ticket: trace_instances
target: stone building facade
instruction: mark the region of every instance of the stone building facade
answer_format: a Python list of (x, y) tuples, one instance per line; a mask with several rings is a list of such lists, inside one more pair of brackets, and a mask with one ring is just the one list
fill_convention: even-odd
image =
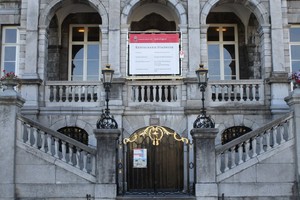
[[(287, 0), (122, 0), (12, 0), (0, 2), (0, 32), (1, 40), (0, 69), (15, 72), (21, 80), (17, 93), (9, 93), (2, 82), (0, 129), (8, 131), (1, 132), (2, 145), (13, 150), (8, 159), (0, 162), (5, 169), (14, 168), (9, 179), (0, 182), (0, 199), (116, 199), (137, 198), (136, 194), (150, 196), (171, 195), (170, 200), (179, 197), (199, 199), (299, 199), (298, 186), (299, 173), (296, 130), (297, 95), (288, 78), (291, 72), (300, 70), (300, 2)], [(134, 51), (135, 43), (130, 38), (151, 35), (155, 38), (176, 36), (175, 60), (168, 59), (170, 51), (155, 52), (148, 50)], [(115, 71), (109, 96), (109, 110), (118, 124), (118, 130), (97, 130), (96, 125), (106, 105), (101, 70), (108, 64)], [(197, 130), (193, 125), (202, 108), (201, 95), (195, 72), (202, 63), (208, 70), (209, 78), (205, 93), (205, 113), (215, 121), (215, 128), (210, 130)], [(151, 126), (164, 128), (161, 135), (174, 138), (162, 140), (160, 147), (153, 148), (151, 138), (143, 140), (141, 134)], [(135, 149), (147, 149), (147, 170), (133, 167)], [(157, 71), (148, 72), (151, 60), (147, 60), (152, 52)], [(8, 123), (4, 113), (10, 113)], [(133, 59), (144, 58), (140, 63)], [(3, 138), (8, 138), (15, 133), (13, 140)], [(1, 170), (0, 177), (7, 173)], [(157, 46), (162, 47), (161, 43), (154, 42)], [(166, 69), (158, 68), (168, 64)], [(183, 143), (185, 137), (189, 143)], [(10, 167), (6, 161), (11, 160)]]

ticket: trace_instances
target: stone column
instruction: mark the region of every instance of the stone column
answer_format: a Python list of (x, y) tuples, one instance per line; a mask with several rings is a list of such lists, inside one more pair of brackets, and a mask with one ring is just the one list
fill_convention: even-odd
[(285, 98), (285, 100), (290, 107), (290, 111), (294, 111), (293, 124), (293, 129), (295, 141), (296, 167), (296, 178), (298, 185), (298, 196), (300, 196), (300, 185), (299, 187), (300, 179), (300, 88), (296, 88), (289, 96)]
[(195, 128), (191, 130), (191, 134), (193, 138), (194, 146), (194, 152), (195, 174), (195, 195), (198, 200), (218, 200), (218, 189), (216, 181), (216, 177), (215, 144), (215, 139), (219, 129), (211, 128)]
[(15, 192), (15, 167), (16, 163), (15, 159), (16, 155), (16, 141), (17, 121), (16, 117), (19, 112), (25, 101), (19, 95), (15, 90), (11, 89), (12, 90), (5, 90), (4, 92), (0, 92), (0, 125), (1, 129), (0, 134), (0, 159), (0, 199), (11, 200), (16, 199)]
[(96, 168), (97, 185), (95, 187), (95, 199), (115, 199), (117, 192), (116, 178), (117, 172), (116, 168), (117, 156), (117, 141), (122, 131), (118, 129), (95, 129), (94, 132), (97, 142)]

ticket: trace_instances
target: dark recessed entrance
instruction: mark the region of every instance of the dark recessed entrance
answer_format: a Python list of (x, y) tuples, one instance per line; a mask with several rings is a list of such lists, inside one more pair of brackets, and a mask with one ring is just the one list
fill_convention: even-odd
[[(126, 145), (127, 149), (126, 158), (126, 194), (181, 194), (186, 193), (184, 186), (184, 142), (188, 143), (187, 139), (181, 137), (176, 133), (170, 129), (165, 127), (154, 127), (152, 128), (146, 127), (135, 132), (131, 137), (127, 139)], [(147, 159), (145, 160), (139, 160), (140, 159)], [(144, 156), (138, 154), (144, 154)]]

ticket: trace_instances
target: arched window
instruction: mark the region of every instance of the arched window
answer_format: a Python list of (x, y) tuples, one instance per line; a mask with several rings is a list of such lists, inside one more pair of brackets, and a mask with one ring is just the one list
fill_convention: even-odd
[(76, 127), (64, 127), (60, 129), (57, 131), (65, 135), (82, 143), (86, 145), (88, 145), (88, 133), (83, 129)]
[(244, 126), (232, 126), (234, 127), (227, 128), (222, 134), (222, 144), (225, 144), (245, 134), (251, 131), (252, 131), (252, 129), (248, 127)]

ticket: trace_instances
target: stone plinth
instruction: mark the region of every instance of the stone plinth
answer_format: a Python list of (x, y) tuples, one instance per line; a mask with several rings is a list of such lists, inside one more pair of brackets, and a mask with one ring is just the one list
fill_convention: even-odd
[(218, 191), (216, 182), (215, 147), (215, 139), (219, 129), (211, 128), (197, 128), (191, 130), (191, 134), (193, 138), (194, 143), (194, 147), (195, 179), (195, 194), (198, 200), (209, 200), (218, 199)]
[(0, 154), (0, 186), (0, 199), (15, 199), (15, 171), (16, 149), (17, 113), (19, 113), (21, 108), (25, 102), (23, 98), (21, 98), (17, 92), (11, 88), (12, 89), (7, 89), (3, 92), (0, 92), (0, 128), (1, 126), (0, 135), (0, 147), (1, 145)]
[[(296, 179), (299, 186), (300, 178), (300, 88), (296, 88), (289, 96), (285, 98), (285, 100), (290, 107), (290, 110), (294, 112), (293, 123), (293, 129), (295, 140), (296, 161)], [(300, 188), (298, 188), (298, 194), (300, 197)]]

